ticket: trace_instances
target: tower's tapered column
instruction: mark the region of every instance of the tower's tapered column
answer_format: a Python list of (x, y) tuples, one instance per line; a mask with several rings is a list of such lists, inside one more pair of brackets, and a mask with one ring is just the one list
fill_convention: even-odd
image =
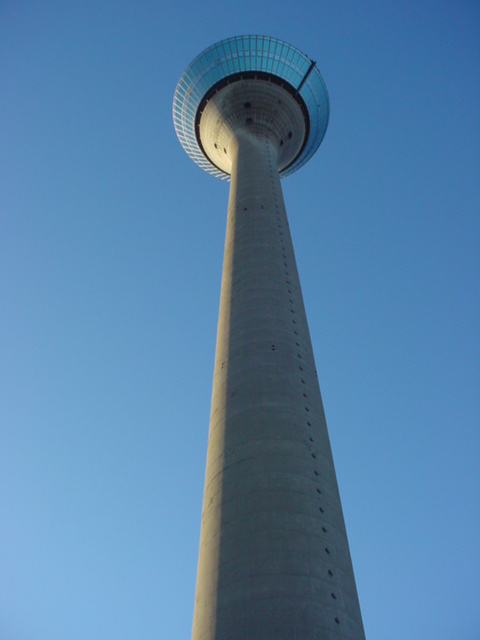
[(278, 173), (279, 140), (242, 131), (235, 134), (228, 150), (232, 166), (212, 399), (192, 640), (301, 640), (364, 639), (364, 634), (332, 458), (304, 307)]
[(325, 420), (292, 245), (279, 180), (302, 166), (317, 151), (328, 125), (329, 105), (327, 90), (315, 62), (293, 46), (268, 36), (233, 37), (212, 45), (193, 60), (177, 83), (173, 108), (175, 128), (181, 144), (192, 159), (211, 174), (231, 180), (217, 340), (192, 640), (361, 640), (365, 639)]

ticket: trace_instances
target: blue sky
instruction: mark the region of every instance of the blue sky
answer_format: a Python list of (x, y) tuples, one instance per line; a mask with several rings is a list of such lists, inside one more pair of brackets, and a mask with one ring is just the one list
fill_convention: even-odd
[(182, 639), (190, 636), (228, 186), (196, 168), (175, 138), (171, 115), (172, 95), (181, 72), (202, 49), (227, 36), (249, 33), (268, 34), (288, 41), (316, 60), (331, 94), (331, 121), (323, 144), (310, 163), (283, 184), (337, 470), (365, 627), (368, 640), (477, 640), (480, 636), (479, 376), (480, 6), (474, 1), (400, 2), (190, 2), (3, 2), (0, 8), (0, 565), (0, 638), (7, 640), (119, 640)]

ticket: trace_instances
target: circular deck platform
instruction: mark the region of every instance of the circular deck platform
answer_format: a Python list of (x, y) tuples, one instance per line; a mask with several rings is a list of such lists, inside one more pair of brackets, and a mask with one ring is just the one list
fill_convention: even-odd
[[(239, 36), (224, 40), (210, 47), (197, 56), (181, 76), (174, 95), (173, 116), (176, 133), (187, 154), (204, 170), (222, 179), (229, 179), (229, 166), (227, 147), (221, 142), (229, 126), (219, 121), (242, 122), (246, 125), (265, 129), (268, 120), (273, 125), (281, 147), (279, 169), (282, 177), (294, 172), (309, 160), (321, 144), (328, 124), (329, 100), (325, 84), (314, 62), (297, 49), (277, 39), (264, 36)], [(255, 104), (255, 97), (266, 103), (269, 95), (271, 101), (280, 100), (282, 113), (274, 113), (275, 107), (259, 109)], [(213, 126), (213, 113), (218, 113), (218, 127)], [(208, 136), (205, 123), (208, 114)]]

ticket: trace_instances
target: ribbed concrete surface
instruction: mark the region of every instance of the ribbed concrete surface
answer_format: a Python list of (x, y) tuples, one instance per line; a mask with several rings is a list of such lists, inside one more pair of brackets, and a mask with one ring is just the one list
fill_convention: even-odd
[(336, 479), (301, 292), (277, 168), (278, 142), (266, 136), (260, 138), (239, 130), (229, 148), (232, 171), (218, 327), (192, 640), (300, 640), (365, 639)]
[(229, 174), (232, 170), (232, 160), (235, 156), (235, 151), (230, 149), (230, 145), (236, 146), (236, 138), (239, 131), (243, 130), (256, 137), (267, 137), (278, 143), (277, 167), (279, 172), (294, 161), (301, 149), (306, 135), (305, 120), (300, 104), (294, 96), (285, 89), (270, 81), (259, 79), (247, 79), (235, 82), (224, 87), (210, 98), (202, 113), (200, 121), (200, 136), (204, 153), (214, 165)]

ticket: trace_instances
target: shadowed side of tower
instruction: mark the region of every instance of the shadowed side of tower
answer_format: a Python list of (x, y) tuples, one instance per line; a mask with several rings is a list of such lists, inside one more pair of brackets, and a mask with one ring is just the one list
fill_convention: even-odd
[(232, 75), (227, 83), (220, 80), (205, 93), (195, 113), (195, 136), (199, 147), (216, 171), (231, 174), (231, 179), (214, 372), (192, 640), (364, 639), (364, 634), (338, 489), (303, 301), (280, 183), (280, 174), (304, 162), (311, 134), (311, 110), (297, 90), (312, 70), (311, 61), (307, 61), (296, 85), (270, 73)]

